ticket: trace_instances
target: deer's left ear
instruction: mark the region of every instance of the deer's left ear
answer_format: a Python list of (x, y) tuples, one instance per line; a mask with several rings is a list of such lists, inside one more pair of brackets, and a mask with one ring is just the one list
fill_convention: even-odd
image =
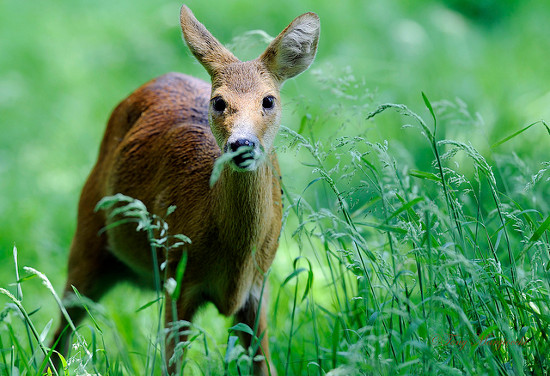
[(180, 15), (180, 22), (184, 38), (192, 53), (208, 72), (212, 76), (226, 65), (239, 61), (236, 57), (219, 42), (195, 17), (192, 12), (187, 6), (182, 5)]
[(320, 21), (317, 14), (310, 12), (302, 15), (293, 20), (271, 43), (259, 59), (275, 77), (280, 83), (301, 73), (307, 69), (313, 61), (317, 50), (317, 46), (320, 32)]

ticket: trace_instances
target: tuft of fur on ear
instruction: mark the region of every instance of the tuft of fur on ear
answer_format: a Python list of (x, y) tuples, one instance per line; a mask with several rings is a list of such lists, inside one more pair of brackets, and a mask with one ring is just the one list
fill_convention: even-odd
[(302, 15), (293, 20), (271, 43), (265, 51), (259, 58), (280, 83), (301, 73), (309, 67), (315, 58), (320, 31), (320, 20), (316, 13), (309, 12)]
[(181, 27), (185, 41), (192, 53), (208, 72), (212, 76), (223, 67), (229, 64), (240, 61), (228, 50), (206, 29), (204, 25), (199, 22), (187, 6), (183, 5), (180, 12), (180, 19)]

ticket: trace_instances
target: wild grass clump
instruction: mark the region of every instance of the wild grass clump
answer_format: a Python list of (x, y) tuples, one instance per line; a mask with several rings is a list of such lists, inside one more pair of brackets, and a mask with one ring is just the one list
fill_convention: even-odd
[[(301, 257), (314, 264), (316, 281), (296, 319), (302, 330), (315, 334), (310, 351), (300, 359), (292, 358), (281, 359), (283, 363), (300, 362), (290, 374), (302, 374), (307, 369), (323, 374), (332, 368), (334, 374), (461, 374), (465, 372), (471, 374), (539, 374), (550, 366), (547, 354), (549, 350), (548, 277), (550, 244), (547, 230), (550, 224), (547, 202), (543, 199), (546, 185), (534, 186), (546, 172), (547, 164), (530, 178), (519, 181), (512, 176), (497, 175), (492, 165), (469, 143), (437, 138), (438, 116), (424, 93), (423, 98), (430, 115), (431, 125), (404, 105), (388, 104), (380, 105), (365, 118), (375, 120), (387, 111), (395, 111), (410, 119), (423, 135), (431, 149), (433, 160), (430, 170), (419, 170), (408, 164), (396, 160), (388, 143), (373, 143), (362, 137), (339, 137), (327, 146), (284, 128), (287, 143), (297, 150), (305, 149), (313, 159), (308, 166), (317, 177), (310, 181), (302, 195), (288, 194), (290, 209), (298, 223), (292, 238), (297, 242)], [(466, 176), (453, 162), (457, 154), (464, 154), (473, 172)], [(517, 161), (497, 159), (497, 171), (510, 171)], [(494, 145), (498, 146), (513, 137), (507, 137)], [(291, 320), (290, 329), (297, 325)]]
[[(543, 374), (550, 366), (549, 256), (550, 252), (549, 161), (541, 161), (537, 170), (529, 172), (533, 165), (532, 157), (497, 153), (512, 138), (526, 137), (524, 131), (534, 126), (549, 126), (540, 120), (497, 142), (482, 154), (470, 142), (441, 138), (441, 127), (458, 122), (482, 125), (481, 117), (470, 114), (465, 104), (448, 102), (431, 103), (423, 93), (428, 121), (404, 105), (383, 104), (368, 112), (353, 101), (336, 109), (337, 116), (352, 112), (335, 137), (316, 137), (315, 124), (335, 123), (340, 119), (304, 114), (298, 132), (285, 127), (281, 130), (280, 154), (291, 154), (301, 161), (301, 177), (285, 176), (285, 220), (280, 252), (270, 275), (271, 289), (270, 330), (271, 350), (279, 375), (464, 374)], [(161, 319), (164, 306), (160, 275), (155, 276), (156, 297), (137, 311), (155, 308), (155, 328), (148, 338), (139, 338), (137, 354), (120, 345), (110, 346), (106, 332), (116, 330), (107, 317), (77, 328), (76, 348), (67, 359), (69, 374), (158, 375), (163, 367)], [(0, 374), (38, 374), (46, 372), (51, 354), (46, 342), (52, 322), (39, 329), (33, 323), (33, 312), (26, 312), (20, 285), (28, 279), (19, 277), (16, 264), (15, 293), (1, 289), (8, 302), (0, 316)], [(245, 349), (238, 344), (234, 331), (255, 332), (242, 324), (233, 326), (228, 332), (216, 333), (198, 324), (175, 323), (172, 333), (186, 332), (189, 339), (178, 347), (187, 374), (249, 374), (255, 348)], [(167, 225), (162, 219), (150, 215), (140, 202), (121, 195), (103, 200), (99, 208), (114, 208), (114, 215), (121, 215), (120, 223), (136, 222), (138, 229), (148, 232), (153, 256), (183, 246), (190, 241), (184, 237), (169, 238)], [(346, 127), (366, 128), (388, 123), (387, 112), (396, 112), (408, 121), (404, 132), (422, 134), (432, 163), (419, 168), (389, 141), (374, 142), (361, 132), (345, 135)], [(350, 74), (336, 86), (342, 98), (361, 86)], [(178, 280), (164, 286), (177, 295)], [(95, 311), (94, 303), (81, 301), (89, 306), (92, 317)], [(184, 278), (185, 264), (183, 260), (178, 279)], [(42, 275), (26, 268), (27, 274)], [(391, 117), (390, 126), (398, 126)], [(310, 180), (300, 179), (310, 173)]]

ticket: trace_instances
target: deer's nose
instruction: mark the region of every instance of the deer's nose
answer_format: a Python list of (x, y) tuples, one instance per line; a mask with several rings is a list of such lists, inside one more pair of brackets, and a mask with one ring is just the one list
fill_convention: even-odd
[(232, 152), (236, 152), (239, 148), (243, 147), (247, 147), (244, 149), (255, 149), (256, 145), (254, 141), (247, 139), (242, 138), (244, 139), (239, 139), (229, 143), (229, 151)]
[(254, 161), (257, 157), (257, 153), (256, 149), (258, 144), (258, 140), (253, 140), (246, 138), (240, 138), (230, 142), (226, 146), (226, 152), (236, 153), (233, 157), (233, 162), (235, 166), (241, 169), (250, 169)]

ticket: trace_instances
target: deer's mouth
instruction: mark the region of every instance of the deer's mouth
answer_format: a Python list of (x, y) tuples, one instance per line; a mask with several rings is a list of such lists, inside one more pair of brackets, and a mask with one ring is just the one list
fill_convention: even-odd
[(227, 143), (224, 150), (230, 160), (230, 163), (236, 171), (252, 171), (257, 168), (263, 154), (258, 140), (247, 139), (245, 138), (241, 138)]
[(254, 164), (256, 160), (256, 154), (253, 148), (249, 147), (241, 147), (237, 152), (238, 154), (233, 157), (232, 161), (235, 166), (239, 169), (246, 170), (252, 169)]

